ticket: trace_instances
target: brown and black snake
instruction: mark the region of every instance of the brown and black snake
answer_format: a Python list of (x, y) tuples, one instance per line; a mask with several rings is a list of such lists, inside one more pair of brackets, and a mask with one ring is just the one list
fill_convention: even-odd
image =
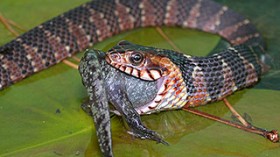
[(101, 51), (87, 52), (82, 60), (79, 68), (83, 82), (87, 89), (90, 97), (89, 103), (95, 122), (101, 150), (105, 156), (112, 156), (112, 151), (108, 105), (104, 102), (108, 99), (115, 107), (118, 113), (125, 117), (126, 121), (133, 131), (133, 136), (150, 139), (166, 144), (157, 134), (142, 125), (139, 114), (147, 114), (164, 110), (193, 107), (220, 100), (236, 91), (256, 84), (259, 80), (261, 75), (268, 70), (266, 47), (261, 35), (249, 20), (228, 8), (210, 0), (95, 0), (82, 5), (50, 20), (34, 28), (1, 47), (0, 48), (0, 90), (33, 74), (58, 63), (77, 52), (81, 51), (107, 38), (125, 31), (140, 27), (163, 26), (191, 28), (219, 35), (228, 41), (232, 46), (211, 56), (205, 57), (195, 57), (169, 50), (142, 46), (123, 41), (108, 51), (105, 56)]
[(265, 45), (260, 34), (250, 22), (242, 16), (228, 8), (212, 1), (204, 0), (154, 0), (156, 1), (142, 0), (131, 1), (125, 0), (112, 0), (98, 1), (89, 2), (83, 5), (50, 20), (34, 28), (1, 47), (0, 48), (0, 89), (4, 88), (36, 72), (40, 71), (60, 62), (71, 55), (107, 38), (124, 31), (140, 27), (159, 26), (165, 25), (168, 26), (177, 26), (197, 29), (220, 35), (234, 45), (242, 44), (256, 46), (260, 49), (264, 49)]

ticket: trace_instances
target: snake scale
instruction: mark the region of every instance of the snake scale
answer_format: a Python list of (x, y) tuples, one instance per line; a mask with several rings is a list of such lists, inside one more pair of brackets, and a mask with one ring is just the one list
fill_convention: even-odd
[(62, 60), (69, 56), (109, 37), (124, 31), (139, 27), (158, 26), (164, 25), (169, 26), (176, 26), (193, 28), (220, 35), (234, 45), (244, 44), (249, 45), (257, 45), (261, 48), (265, 47), (264, 43), (261, 36), (250, 22), (240, 15), (224, 6), (218, 4), (212, 1), (202, 0), (157, 0), (153, 1), (143, 0), (130, 1), (126, 0), (109, 0), (101, 1), (96, 0), (85, 4), (48, 21), (36, 27), (0, 48), (0, 56), (1, 60), (0, 67), (0, 89), (8, 86), (36, 72), (40, 71), (60, 62)]
[(195, 29), (219, 35), (231, 43), (232, 47), (208, 57), (195, 57), (169, 50), (142, 46), (125, 41), (120, 42), (106, 53), (96, 50), (88, 50), (82, 59), (79, 68), (83, 82), (89, 93), (89, 101), (85, 106), (90, 106), (99, 139), (101, 150), (104, 156), (112, 156), (112, 149), (110, 127), (110, 120), (108, 108), (108, 101), (112, 103), (116, 109), (116, 113), (122, 115), (132, 130), (132, 134), (137, 137), (151, 139), (166, 144), (155, 132), (146, 128), (142, 123), (139, 114), (147, 114), (164, 110), (193, 107), (220, 100), (238, 90), (254, 85), (259, 81), (261, 74), (267, 71), (268, 67), (265, 63), (269, 56), (265, 51), (266, 47), (261, 35), (250, 22), (250, 21), (227, 7), (210, 0), (95, 0), (84, 4), (52, 19), (34, 28), (6, 44), (0, 47), (0, 90), (33, 74), (58, 63), (77, 52), (81, 51), (107, 38), (125, 31), (141, 27), (160, 26), (175, 26)]

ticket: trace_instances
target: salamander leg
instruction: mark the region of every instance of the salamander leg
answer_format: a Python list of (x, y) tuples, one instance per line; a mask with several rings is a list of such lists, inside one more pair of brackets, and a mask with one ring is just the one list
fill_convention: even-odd
[(81, 106), (82, 110), (90, 116), (92, 116), (91, 106), (90, 105), (88, 101), (87, 101), (81, 104)]
[(128, 125), (131, 129), (128, 133), (138, 138), (145, 139), (150, 139), (156, 141), (157, 143), (161, 143), (166, 145), (170, 145), (168, 143), (161, 138), (159, 134), (154, 131), (149, 129), (145, 127), (141, 121), (140, 116), (139, 117), (138, 113), (134, 113), (130, 114), (130, 113), (127, 115), (125, 115), (125, 119)]
[[(90, 105), (88, 101), (89, 100), (86, 101), (83, 103), (81, 105), (82, 110), (90, 116), (92, 117), (93, 115), (92, 114), (92, 110)], [(110, 110), (110, 117), (112, 117), (116, 115), (118, 116), (122, 116), (121, 115), (117, 110)]]
[[(108, 96), (108, 98), (112, 104), (113, 104), (116, 109), (122, 116), (130, 128), (131, 130), (129, 133), (136, 137), (143, 139), (149, 139), (159, 142), (157, 143), (162, 143), (168, 145), (168, 143), (163, 140), (156, 132), (149, 129), (144, 126), (141, 120), (140, 116), (134, 108), (129, 99), (127, 95), (127, 92), (125, 88), (123, 83), (124, 83), (123, 78), (114, 78), (114, 83), (112, 83), (108, 89), (106, 89)], [(120, 76), (115, 76), (118, 77), (122, 77)]]
[(218, 117), (214, 115), (209, 114), (195, 109), (187, 108), (183, 108), (183, 110), (199, 116), (225, 124), (242, 130), (260, 135), (266, 138), (272, 142), (277, 143), (275, 142), (279, 142), (279, 135), (277, 130), (268, 131), (264, 129), (256, 127), (252, 125), (248, 122), (241, 116), (235, 110), (229, 103), (225, 98), (224, 102), (226, 105), (231, 111), (235, 117), (239, 120), (241, 124)]

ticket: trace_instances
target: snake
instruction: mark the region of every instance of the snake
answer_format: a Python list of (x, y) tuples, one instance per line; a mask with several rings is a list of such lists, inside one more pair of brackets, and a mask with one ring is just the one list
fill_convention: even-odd
[(229, 42), (231, 46), (212, 55), (204, 57), (191, 56), (183, 53), (170, 50), (138, 45), (127, 41), (122, 41), (106, 52), (98, 50), (87, 50), (79, 65), (79, 70), (84, 85), (88, 91), (89, 101), (84, 104), (84, 108), (88, 107), (93, 118), (101, 151), (104, 156), (113, 156), (108, 101), (115, 107), (115, 113), (123, 116), (128, 125), (131, 129), (130, 134), (143, 139), (151, 139), (164, 144), (168, 144), (155, 132), (145, 127), (141, 121), (140, 115), (149, 114), (166, 110), (173, 110), (198, 106), (221, 100), (238, 90), (255, 85), (269, 68), (269, 55), (266, 51), (266, 45), (262, 36), (251, 22), (243, 16), (229, 8), (211, 0), (94, 0), (81, 5), (50, 20), (32, 29), (0, 47), (0, 89), (3, 89), (33, 74), (48, 68), (56, 64), (78, 52), (85, 50), (93, 45), (119, 33), (141, 27), (168, 26), (194, 29), (218, 35)]

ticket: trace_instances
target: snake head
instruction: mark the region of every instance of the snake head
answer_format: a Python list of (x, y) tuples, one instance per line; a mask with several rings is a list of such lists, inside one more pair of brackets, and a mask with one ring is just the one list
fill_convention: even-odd
[(126, 41), (121, 41), (115, 46), (106, 53), (106, 59), (107, 63), (120, 70), (128, 74), (133, 76), (144, 80), (153, 81), (158, 79), (169, 74), (170, 68), (172, 62), (167, 57), (163, 55), (158, 53), (156, 48), (147, 47), (134, 44), (131, 43)]

